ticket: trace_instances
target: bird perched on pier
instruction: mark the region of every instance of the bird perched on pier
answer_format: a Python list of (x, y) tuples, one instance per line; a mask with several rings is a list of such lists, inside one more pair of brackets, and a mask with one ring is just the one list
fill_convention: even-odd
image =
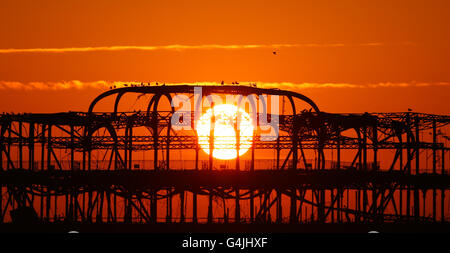
[(221, 81), (221, 85), (224, 85), (224, 81)]
[(154, 83), (157, 85), (155, 86), (158, 86), (158, 82)]
[(128, 87), (128, 84), (124, 84), (125, 87)]

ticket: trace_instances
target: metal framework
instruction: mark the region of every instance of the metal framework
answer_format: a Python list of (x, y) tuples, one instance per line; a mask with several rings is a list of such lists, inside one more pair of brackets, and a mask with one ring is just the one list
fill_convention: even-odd
[[(445, 162), (448, 151), (446, 129), (450, 121), (450, 116), (435, 115), (409, 112), (401, 113), (339, 114), (322, 112), (312, 100), (298, 93), (273, 89), (228, 85), (222, 86), (202, 86), (202, 98), (211, 94), (258, 95), (277, 95), (283, 99), (283, 112), (278, 115), (268, 114), (267, 120), (278, 119), (279, 137), (269, 140), (255, 134), (247, 159), (238, 157), (225, 167), (218, 166), (224, 162), (202, 154), (195, 131), (173, 131), (170, 120), (175, 110), (174, 106), (164, 110), (159, 105), (160, 100), (167, 99), (170, 103), (176, 94), (194, 95), (194, 86), (140, 86), (115, 89), (106, 92), (94, 99), (87, 112), (72, 112), (48, 114), (0, 114), (0, 186), (1, 190), (0, 223), (18, 222), (71, 223), (211, 223), (215, 224), (230, 223), (281, 223), (294, 224), (317, 223), (407, 223), (416, 222), (435, 223), (448, 221), (450, 216), (448, 192), (450, 188), (450, 177)], [(149, 96), (149, 102), (143, 111), (125, 112), (119, 110), (121, 99), (131, 93)], [(111, 112), (95, 112), (96, 104), (110, 97), (115, 98)], [(181, 153), (181, 159), (175, 159), (176, 152), (191, 152), (189, 156)], [(289, 102), (289, 113), (284, 113), (284, 100)], [(257, 112), (257, 118), (264, 117), (264, 112)], [(269, 163), (267, 152), (274, 152)], [(299, 108), (299, 101), (305, 107)], [(177, 168), (183, 162), (185, 166)]]

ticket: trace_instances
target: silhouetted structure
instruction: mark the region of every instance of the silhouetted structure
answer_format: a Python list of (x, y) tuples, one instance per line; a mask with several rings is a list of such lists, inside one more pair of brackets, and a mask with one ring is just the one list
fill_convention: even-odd
[[(10, 213), (15, 218), (29, 214), (27, 220), (39, 221), (48, 224), (61, 222), (74, 223), (141, 223), (158, 225), (174, 223), (199, 223), (220, 224), (224, 223), (253, 224), (290, 224), (297, 227), (302, 224), (383, 223), (437, 223), (448, 221), (446, 193), (450, 186), (450, 178), (445, 166), (446, 147), (438, 138), (450, 121), (450, 116), (406, 112), (402, 113), (340, 114), (321, 112), (312, 100), (300, 94), (288, 91), (241, 86), (203, 86), (202, 94), (280, 95), (290, 102), (290, 114), (278, 116), (280, 135), (275, 140), (265, 140), (256, 135), (250, 150), (252, 157), (243, 168), (239, 156), (232, 170), (218, 170), (211, 154), (207, 162), (199, 160), (200, 149), (195, 133), (179, 135), (170, 130), (173, 111), (163, 111), (157, 105), (163, 97), (170, 102), (174, 94), (194, 94), (194, 86), (140, 86), (111, 89), (100, 95), (91, 103), (88, 112), (74, 112), (47, 114), (1, 114), (0, 119), (1, 127), (0, 144), (1, 223), (10, 222), (9, 212), (17, 209), (26, 211)], [(117, 111), (122, 96), (129, 93), (148, 94), (152, 95), (146, 111), (129, 113)], [(190, 168), (173, 169), (173, 150), (191, 150), (195, 158)], [(255, 150), (275, 150), (274, 165), (269, 170), (255, 167)], [(116, 96), (112, 112), (101, 113), (93, 112), (97, 103), (111, 96)], [(151, 164), (139, 163), (136, 152), (151, 151)], [(378, 153), (382, 150), (390, 150), (390, 160), (383, 158), (385, 166), (380, 166)], [(299, 110), (297, 101), (309, 106), (310, 110)], [(206, 209), (202, 217), (199, 209), (200, 201)], [(423, 133), (430, 133), (431, 141), (424, 140)], [(350, 162), (343, 162), (344, 151)], [(268, 121), (277, 118), (269, 114)], [(136, 129), (146, 129), (147, 135)], [(431, 170), (426, 169), (427, 164), (431, 164)], [(257, 117), (264, 117), (260, 111)]]

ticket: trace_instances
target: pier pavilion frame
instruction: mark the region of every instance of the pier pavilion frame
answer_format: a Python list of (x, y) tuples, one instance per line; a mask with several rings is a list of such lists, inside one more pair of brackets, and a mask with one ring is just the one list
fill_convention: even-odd
[[(0, 223), (23, 220), (21, 209), (35, 214), (36, 222), (51, 223), (133, 223), (154, 224), (187, 223), (289, 224), (384, 223), (436, 223), (447, 222), (450, 215), (448, 192), (450, 184), (447, 161), (446, 131), (450, 120), (450, 116), (408, 112), (396, 113), (328, 113), (320, 111), (318, 106), (308, 97), (294, 92), (243, 86), (202, 86), (202, 97), (212, 94), (257, 95), (277, 95), (288, 101), (289, 114), (267, 115), (267, 120), (278, 119), (280, 135), (275, 140), (267, 140), (257, 135), (253, 137), (248, 168), (242, 168), (239, 155), (232, 170), (221, 170), (214, 166), (218, 161), (210, 155), (206, 167), (202, 167), (199, 158), (200, 149), (195, 131), (181, 135), (172, 129), (171, 120), (175, 107), (163, 112), (159, 107), (160, 100), (166, 99), (170, 102), (175, 94), (193, 95), (195, 86), (141, 86), (113, 89), (102, 94), (93, 100), (87, 112), (8, 114), (0, 114), (0, 186), (1, 190)], [(131, 93), (150, 95), (147, 110), (130, 112), (119, 111), (121, 99)], [(173, 150), (192, 150), (195, 154), (195, 162), (191, 168), (173, 169)], [(255, 166), (257, 149), (275, 151), (274, 164), (270, 169), (262, 169)], [(153, 152), (151, 167), (136, 166), (136, 152)], [(95, 112), (96, 104), (109, 97), (114, 97), (114, 105), (110, 112)], [(391, 157), (380, 163), (379, 152), (387, 152)], [(139, 134), (138, 127), (148, 128), (148, 134)], [(298, 100), (308, 108), (296, 108)], [(205, 216), (200, 214), (199, 206), (206, 208)], [(93, 158), (95, 152), (100, 152), (102, 156)], [(264, 113), (258, 112), (257, 117), (264, 117)]]

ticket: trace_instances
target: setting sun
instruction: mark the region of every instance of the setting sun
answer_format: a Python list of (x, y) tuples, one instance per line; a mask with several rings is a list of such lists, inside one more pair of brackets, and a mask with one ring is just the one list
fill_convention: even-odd
[[(226, 160), (233, 159), (237, 157), (236, 133), (235, 124), (240, 124), (237, 127), (239, 131), (239, 154), (240, 156), (246, 153), (252, 144), (253, 132), (254, 128), (250, 117), (248, 113), (234, 105), (226, 104), (220, 104), (222, 105), (217, 105), (205, 112), (199, 120), (197, 124), (198, 141), (202, 149), (208, 154), (210, 153), (210, 145), (211, 123), (212, 121), (214, 125), (213, 130), (214, 139), (213, 140), (214, 144), (213, 157)], [(238, 116), (239, 111), (239, 119), (237, 122)]]

